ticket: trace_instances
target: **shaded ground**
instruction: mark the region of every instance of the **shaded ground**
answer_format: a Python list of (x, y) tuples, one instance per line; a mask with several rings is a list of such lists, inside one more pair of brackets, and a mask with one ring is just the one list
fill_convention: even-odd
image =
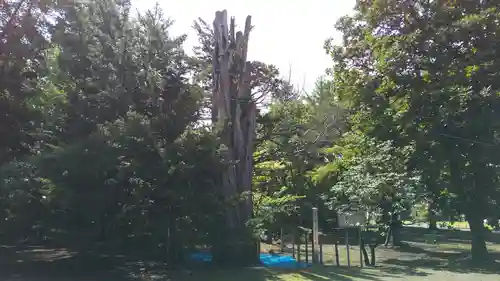
[(0, 246), (0, 281), (11, 281), (35, 281), (86, 280), (90, 281), (139, 280), (143, 280), (144, 275), (153, 276), (166, 276), (166, 265), (161, 262), (141, 261), (131, 260), (119, 255), (111, 256), (102, 254), (92, 253), (81, 254), (79, 253), (73, 253), (65, 249), (48, 249), (41, 247), (20, 247)]
[[(453, 230), (443, 229), (439, 229), (434, 231), (438, 234), (438, 242), (448, 242), (452, 240), (455, 241), (470, 242), (471, 235), (469, 231), (462, 231), (458, 229)], [(415, 242), (425, 242), (424, 234), (428, 233), (430, 231), (426, 228), (412, 227), (405, 227), (401, 233), (404, 240)], [(486, 241), (492, 243), (500, 244), (500, 234), (496, 232), (488, 232), (486, 236)]]
[[(456, 233), (452, 231), (442, 231), (437, 244), (426, 244), (419, 230), (411, 229), (410, 233), (405, 229), (404, 237), (407, 242), (405, 246), (396, 248), (377, 248), (377, 268), (359, 268), (359, 248), (351, 246), (351, 268), (346, 268), (347, 256), (344, 248), (340, 248), (341, 267), (332, 266), (334, 259), (333, 245), (328, 245), (324, 247), (325, 262), (330, 265), (301, 270), (272, 270), (264, 268), (250, 268), (237, 270), (207, 269), (193, 271), (185, 270), (168, 271), (166, 264), (159, 262), (150, 262), (131, 260), (121, 256), (106, 256), (93, 253), (83, 254), (72, 253), (63, 249), (46, 249), (38, 247), (0, 247), (0, 281), (60, 281), (65, 280), (90, 281), (137, 280), (221, 281), (273, 281), (278, 280), (291, 281), (324, 280), (356, 281), (369, 280), (375, 281), (406, 280), (414, 281), (421, 280), (456, 281), (467, 280), (496, 281), (500, 280), (500, 265), (477, 267), (471, 266), (467, 259), (470, 242), (466, 232)], [(495, 243), (499, 237), (491, 236), (489, 240), (488, 247), (494, 258), (500, 262), (500, 243)], [(167, 272), (175, 272), (172, 276)]]
[(477, 281), (499, 281), (499, 275), (476, 273), (465, 274), (448, 271), (436, 271), (428, 269), (417, 269), (400, 271), (392, 270), (384, 270), (380, 268), (364, 268), (366, 269), (353, 268), (349, 269), (345, 268), (329, 267), (328, 266), (293, 272), (289, 272), (275, 271), (263, 268), (253, 269), (247, 269), (235, 271), (222, 271), (206, 273), (200, 273), (189, 276), (180, 276), (176, 280), (193, 281), (197, 280), (210, 281), (231, 281), (235, 280), (240, 281), (321, 281), (331, 280), (346, 281), (391, 281), (395, 280), (426, 281), (432, 280), (443, 281), (453, 280), (454, 281), (464, 281), (468, 280)]

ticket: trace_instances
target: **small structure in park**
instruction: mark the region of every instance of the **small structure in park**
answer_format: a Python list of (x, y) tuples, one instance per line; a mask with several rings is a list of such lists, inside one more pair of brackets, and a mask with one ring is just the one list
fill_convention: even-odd
[(366, 211), (362, 210), (354, 210), (352, 211), (344, 210), (338, 212), (337, 219), (338, 225), (340, 228), (349, 227), (362, 226), (366, 225), (367, 218), (367, 214)]
[[(345, 245), (347, 266), (351, 267), (351, 255), (352, 251), (351, 246), (359, 246), (359, 262), (360, 266), (367, 265), (375, 265), (375, 249), (380, 242), (380, 233), (377, 227), (372, 227), (367, 224), (368, 220), (367, 212), (361, 208), (355, 209), (347, 209), (339, 210), (336, 220), (338, 226), (330, 229), (323, 229), (324, 233), (318, 230), (318, 210), (313, 207), (313, 221), (312, 228), (304, 227), (299, 226), (295, 232), (291, 237), (292, 254), (299, 262), (303, 260), (307, 263), (311, 262), (316, 263), (323, 264), (323, 256), (324, 246), (333, 245), (335, 264), (340, 267), (340, 251), (339, 246)], [(369, 255), (364, 246), (369, 246), (371, 254)], [(308, 259), (312, 253), (312, 260)], [(282, 235), (282, 242), (284, 236)]]

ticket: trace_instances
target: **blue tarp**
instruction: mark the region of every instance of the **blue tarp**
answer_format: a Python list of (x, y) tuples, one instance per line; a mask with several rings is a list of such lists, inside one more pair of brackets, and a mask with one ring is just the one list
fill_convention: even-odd
[(308, 266), (308, 264), (300, 262), (299, 262), (292, 257), (290, 256), (280, 255), (276, 255), (261, 253), (260, 256), (260, 260), (262, 264), (269, 267), (288, 268), (304, 268)]
[[(290, 256), (261, 253), (260, 256), (260, 260), (262, 264), (268, 267), (285, 268), (304, 268), (309, 266), (309, 264), (298, 262), (292, 257)], [(201, 252), (197, 253), (190, 254), (190, 259), (194, 261), (205, 262), (211, 262), (212, 258), (211, 254), (207, 252)]]

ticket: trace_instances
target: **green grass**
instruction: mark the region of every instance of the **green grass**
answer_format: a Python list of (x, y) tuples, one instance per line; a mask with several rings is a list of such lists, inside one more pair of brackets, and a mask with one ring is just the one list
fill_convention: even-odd
[(422, 281), (468, 280), (475, 281), (498, 281), (498, 275), (494, 274), (478, 273), (464, 273), (440, 270), (423, 269), (407, 267), (403, 268), (392, 267), (378, 268), (366, 268), (362, 269), (356, 268), (340, 268), (328, 266), (318, 266), (305, 270), (287, 271), (281, 271), (262, 268), (251, 268), (235, 270), (223, 270), (208, 272), (198, 272), (193, 274), (173, 277), (171, 281), (241, 281), (317, 281), (321, 280), (358, 281), (386, 281), (399, 280)]
[(267, 269), (268, 268), (251, 268), (235, 270), (223, 270), (207, 272), (198, 272), (193, 274), (173, 277), (171, 280), (187, 281), (196, 281), (200, 280), (207, 281), (297, 281), (320, 280), (354, 280), (358, 281), (365, 280), (373, 280), (374, 276), (384, 276), (375, 269), (360, 270), (354, 268), (352, 269), (319, 266), (308, 269), (288, 271)]
[[(100, 260), (93, 257), (75, 256), (61, 249), (55, 249), (0, 247), (0, 280), (14, 280), (24, 280), (37, 281), (41, 280), (62, 281), (72, 280), (79, 281), (112, 281), (116, 280), (145, 281), (274, 281), (306, 281), (329, 280), (352, 281), (385, 281), (400, 280), (421, 281), (444, 280), (463, 281), (467, 280), (478, 281), (499, 281), (500, 265), (494, 265), (498, 268), (472, 266), (465, 258), (470, 250), (470, 232), (443, 230), (439, 230), (439, 238), (437, 244), (426, 244), (422, 237), (427, 229), (407, 228), (402, 234), (407, 243), (401, 247), (378, 247), (376, 251), (377, 268), (360, 267), (359, 256), (359, 248), (355, 246), (350, 247), (351, 268), (347, 268), (347, 256), (345, 246), (339, 246), (340, 268), (334, 265), (335, 257), (333, 245), (325, 245), (323, 250), (325, 266), (317, 266), (302, 270), (279, 270), (260, 267), (237, 269), (229, 269), (197, 268), (193, 271), (185, 270), (167, 271), (164, 264), (131, 263), (127, 260), (117, 264), (118, 271), (108, 272), (107, 259)], [(500, 239), (494, 238), (499, 236), (492, 234), (487, 245), (494, 258), (500, 262)], [(276, 246), (261, 245), (264, 252), (272, 248), (277, 251)], [(301, 253), (305, 258), (305, 251), (303, 247)], [(112, 259), (113, 264), (120, 261)]]
[[(351, 268), (347, 268), (347, 256), (345, 246), (339, 246), (339, 256), (341, 268), (334, 266), (335, 257), (333, 245), (324, 245), (323, 255), (326, 266), (316, 267), (304, 271), (282, 272), (263, 269), (255, 277), (254, 269), (246, 269), (238, 273), (226, 272), (211, 279), (204, 280), (237, 280), (241, 281), (254, 280), (263, 280), (268, 281), (275, 280), (296, 281), (319, 280), (345, 280), (360, 281), (367, 280), (378, 281), (401, 280), (433, 280), (442, 281), (446, 280), (463, 281), (467, 280), (478, 281), (498, 281), (500, 274), (500, 265), (486, 266), (479, 267), (471, 265), (467, 257), (470, 252), (470, 232), (455, 232), (447, 230), (440, 230), (437, 244), (426, 244), (421, 237), (421, 233), (426, 233), (424, 228), (419, 232), (412, 228), (407, 228), (403, 238), (411, 239), (402, 247), (378, 247), (376, 251), (377, 268), (360, 268), (359, 247), (355, 246), (350, 247)], [(494, 243), (490, 241), (486, 245), (494, 258), (500, 263), (500, 243)], [(302, 260), (305, 256), (305, 249), (301, 248)], [(236, 278), (235, 275), (248, 276), (248, 279), (242, 278)], [(271, 246), (263, 246), (262, 249), (269, 249)], [(310, 247), (308, 252), (312, 253)], [(190, 281), (196, 279), (186, 279)]]
[[(447, 221), (439, 221), (438, 220), (437, 225), (443, 227), (447, 227), (455, 229), (470, 229), (469, 224), (467, 221), (457, 221), (453, 222)], [(406, 225), (410, 225), (414, 223), (415, 222), (409, 221), (403, 221), (403, 224)], [(485, 224), (486, 227), (490, 227), (489, 225)]]
[[(473, 267), (465, 261), (459, 261), (470, 249), (470, 245), (466, 242), (447, 242), (436, 244), (410, 243), (406, 246), (399, 248), (387, 248), (381, 247), (376, 251), (378, 264), (375, 268), (365, 267), (359, 268), (359, 249), (351, 246), (351, 268), (347, 268), (347, 259), (344, 246), (339, 253), (342, 267), (332, 266), (334, 254), (333, 248), (324, 252), (327, 265), (314, 267), (302, 270), (275, 270), (261, 267), (235, 270), (223, 270), (201, 271), (177, 276), (170, 280), (187, 281), (195, 281), (199, 280), (210, 281), (312, 281), (325, 280), (356, 281), (386, 281), (399, 280), (422, 281), (443, 281), (447, 280), (462, 281), (468, 280), (475, 281), (499, 281), (500, 269), (482, 268)], [(500, 259), (500, 244), (488, 243), (488, 249)], [(301, 253), (305, 254), (304, 248)]]
[(454, 222), (444, 221), (439, 221), (436, 223), (440, 226), (453, 228), (458, 229), (470, 229), (469, 224), (467, 221), (458, 221)]
[[(469, 229), (469, 223), (465, 221), (458, 221), (454, 222), (446, 221), (439, 221), (436, 223), (440, 226), (447, 226), (458, 229)], [(403, 224), (406, 225), (411, 225), (415, 223), (411, 221), (410, 221), (403, 221)]]

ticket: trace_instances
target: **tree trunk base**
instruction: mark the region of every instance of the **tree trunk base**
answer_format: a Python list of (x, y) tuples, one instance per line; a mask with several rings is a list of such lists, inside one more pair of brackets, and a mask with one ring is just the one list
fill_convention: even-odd
[(221, 239), (215, 243), (212, 249), (212, 254), (214, 263), (224, 266), (229, 266), (233, 267), (246, 266), (259, 264), (259, 242), (250, 235), (246, 230), (239, 231), (227, 231), (225, 235), (221, 235)]
[(221, 245), (221, 249), (217, 249), (213, 251), (213, 259), (214, 263), (224, 266), (236, 267), (254, 265), (259, 264), (258, 244), (252, 241), (253, 242), (243, 242), (235, 243), (231, 245), (227, 244), (224, 246)]
[(429, 225), (428, 229), (431, 230), (436, 230), (438, 229), (437, 224), (436, 222), (432, 222), (434, 223), (429, 223)]
[(467, 255), (467, 256), (457, 260), (458, 263), (465, 267), (469, 268), (486, 269), (486, 270), (490, 269), (495, 271), (496, 272), (500, 271), (500, 264), (494, 260), (492, 256), (488, 255), (484, 256), (480, 259), (475, 258), (472, 254)]
[(361, 240), (361, 247), (363, 259), (366, 266), (370, 266), (371, 264), (370, 259), (368, 255), (367, 251), (365, 247), (365, 244), (363, 240)]
[(467, 217), (469, 224), (472, 237), (471, 246), (471, 263), (479, 265), (483, 263), (489, 263), (492, 259), (487, 250), (485, 239), (486, 234), (486, 230), (483, 224), (482, 218), (473, 214), (472, 214)]

